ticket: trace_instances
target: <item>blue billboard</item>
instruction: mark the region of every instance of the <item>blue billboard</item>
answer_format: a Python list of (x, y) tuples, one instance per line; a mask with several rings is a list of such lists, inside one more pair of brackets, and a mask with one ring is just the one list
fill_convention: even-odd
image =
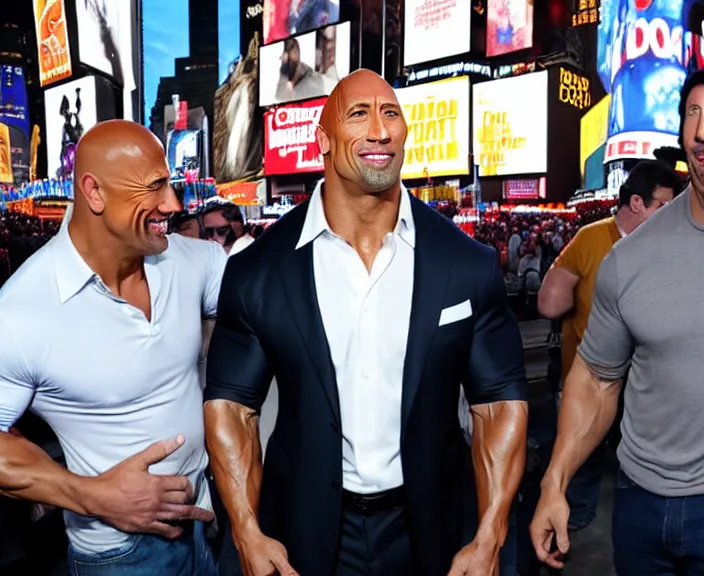
[(605, 90), (612, 95), (609, 115), (608, 134), (604, 162), (620, 159), (652, 157), (654, 149), (663, 146), (676, 146), (679, 129), (679, 93), (688, 73), (702, 67), (701, 35), (691, 33), (690, 16), (696, 0), (602, 0), (597, 47), (597, 63), (599, 75)]
[(11, 184), (19, 186), (28, 181), (29, 175), (30, 151), (30, 122), (24, 72), (22, 67), (2, 64), (0, 68), (0, 182)]

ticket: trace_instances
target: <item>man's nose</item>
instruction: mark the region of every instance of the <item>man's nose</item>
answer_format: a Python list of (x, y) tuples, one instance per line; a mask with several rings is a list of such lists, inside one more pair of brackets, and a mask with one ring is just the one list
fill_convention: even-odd
[(159, 207), (160, 212), (167, 215), (179, 212), (182, 210), (182, 206), (177, 197), (173, 187), (169, 186), (165, 194), (165, 197), (161, 203)]
[(379, 113), (372, 113), (370, 116), (370, 120), (367, 138), (369, 141), (382, 142), (388, 142), (390, 139), (390, 135), (383, 115)]

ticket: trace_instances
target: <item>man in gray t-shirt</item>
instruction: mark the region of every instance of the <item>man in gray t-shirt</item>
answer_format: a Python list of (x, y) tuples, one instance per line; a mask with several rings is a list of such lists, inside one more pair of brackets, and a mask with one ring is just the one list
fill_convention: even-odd
[[(565, 384), (558, 433), (552, 459), (542, 484), (542, 494), (530, 531), (539, 558), (557, 569), (563, 565), (561, 557), (570, 549), (566, 523), (570, 511), (564, 495), (570, 478), (606, 434), (616, 414), (621, 381), (629, 369), (621, 443), (617, 452), (621, 467), (617, 483), (612, 534), (616, 569), (619, 576), (696, 576), (704, 574), (704, 396), (702, 369), (704, 348), (704, 168), (704, 71), (693, 74), (683, 86), (680, 107), (681, 125), (680, 138), (688, 158), (691, 186), (680, 196), (653, 216), (633, 233), (618, 242), (600, 266), (587, 330)], [(555, 537), (557, 550), (551, 549)]]

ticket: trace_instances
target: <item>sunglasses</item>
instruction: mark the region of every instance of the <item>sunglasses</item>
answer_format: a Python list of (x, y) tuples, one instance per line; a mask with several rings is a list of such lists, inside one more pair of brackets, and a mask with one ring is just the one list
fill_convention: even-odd
[(231, 226), (225, 225), (226, 226), (214, 227), (204, 227), (204, 233), (207, 238), (212, 238), (216, 236), (223, 238), (226, 237), (231, 230)]

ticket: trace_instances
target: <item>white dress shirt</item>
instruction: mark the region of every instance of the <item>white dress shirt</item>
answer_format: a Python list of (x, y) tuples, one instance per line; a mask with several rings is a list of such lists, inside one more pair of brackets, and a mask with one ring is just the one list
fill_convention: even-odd
[(236, 240), (233, 245), (230, 251), (228, 256), (232, 256), (242, 251), (251, 245), (256, 240), (249, 234), (245, 234)]
[[(146, 257), (144, 265), (151, 301), (151, 318), (113, 293), (80, 256), (68, 233), (69, 212), (59, 234), (33, 255), (0, 289), (0, 431), (6, 432), (29, 407), (52, 427), (63, 449), (69, 470), (81, 476), (96, 476), (160, 440), (183, 434), (186, 442), (166, 459), (150, 467), (150, 473), (187, 475), (194, 486), (199, 506), (210, 507), (207, 483), (201, 480), (208, 460), (204, 445), (203, 394), (199, 378), (198, 361), (202, 340), (201, 317), (216, 315), (219, 287), (228, 257), (218, 244), (171, 234), (164, 253)], [(132, 537), (96, 519), (65, 511), (67, 533), (73, 546), (83, 553), (97, 553), (120, 546)]]
[(402, 385), (413, 292), (415, 229), (409, 193), (402, 189), (398, 221), (393, 232), (387, 234), (370, 273), (355, 249), (330, 229), (324, 213), (321, 182), (312, 195), (297, 249), (313, 241), (314, 276), (318, 302), (335, 370), (340, 403), (343, 443), (343, 488), (356, 493), (375, 493), (403, 485), (400, 446)]

